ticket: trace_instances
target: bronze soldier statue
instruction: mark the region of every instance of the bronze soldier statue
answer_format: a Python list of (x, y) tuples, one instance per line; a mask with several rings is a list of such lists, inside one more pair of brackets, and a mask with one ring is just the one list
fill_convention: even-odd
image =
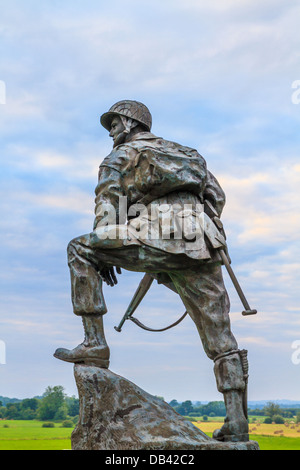
[[(109, 111), (101, 116), (101, 124), (109, 131), (114, 143), (112, 152), (101, 162), (96, 190), (94, 228), (92, 232), (74, 239), (68, 244), (68, 263), (70, 270), (73, 309), (75, 314), (82, 317), (85, 335), (83, 343), (71, 350), (60, 348), (55, 351), (55, 357), (68, 362), (89, 364), (105, 368), (109, 366), (109, 348), (106, 342), (103, 327), (103, 316), (107, 311), (102, 289), (102, 281), (113, 287), (117, 282), (115, 270), (120, 273), (122, 268), (132, 271), (147, 273), (179, 294), (198, 331), (207, 356), (214, 361), (214, 369), (218, 390), (223, 394), (227, 413), (224, 425), (213, 434), (216, 439), (224, 441), (245, 441), (249, 440), (248, 431), (246, 396), (248, 374), (247, 351), (239, 350), (237, 342), (231, 331), (229, 315), (230, 304), (222, 276), (222, 261), (218, 249), (226, 244), (220, 232), (209, 234), (201, 217), (205, 211), (205, 203), (220, 218), (225, 202), (225, 195), (216, 179), (210, 172), (203, 157), (194, 149), (157, 137), (151, 133), (152, 118), (147, 106), (135, 101), (125, 100), (114, 104)], [(197, 224), (197, 218), (202, 221), (202, 236), (195, 236), (193, 229)], [(120, 203), (126, 197), (127, 208), (133, 208), (125, 218)], [(108, 207), (113, 207), (116, 220), (112, 220)], [(170, 207), (173, 212), (172, 222), (166, 215)], [(184, 221), (183, 231), (178, 229), (179, 220)], [(165, 226), (170, 230), (164, 237)]]

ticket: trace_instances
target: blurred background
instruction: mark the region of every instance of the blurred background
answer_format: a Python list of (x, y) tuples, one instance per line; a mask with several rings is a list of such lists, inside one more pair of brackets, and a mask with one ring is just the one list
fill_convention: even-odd
[[(300, 6), (298, 1), (258, 0), (227, 1), (179, 0), (150, 1), (54, 0), (0, 1), (1, 100), (0, 109), (1, 170), (0, 225), (1, 242), (0, 261), (0, 339), (5, 346), (5, 364), (0, 364), (0, 395), (19, 398), (41, 395), (47, 386), (62, 385), (68, 395), (77, 394), (72, 365), (56, 360), (52, 355), (57, 347), (73, 348), (84, 339), (81, 320), (72, 313), (66, 248), (70, 239), (93, 230), (94, 193), (99, 165), (112, 148), (112, 142), (98, 118), (117, 101), (127, 99), (143, 101), (153, 114), (153, 134), (197, 149), (224, 189), (227, 201), (223, 216), (233, 268), (252, 307), (258, 310), (257, 316), (241, 317), (243, 308), (225, 271), (224, 277), (231, 300), (231, 323), (240, 348), (248, 349), (250, 365), (249, 400), (299, 399), (300, 369), (296, 348), (300, 343), (299, 267), (300, 101), (300, 51), (299, 24)], [(111, 370), (128, 378), (147, 391), (166, 399), (210, 401), (223, 399), (216, 389), (212, 363), (205, 354), (191, 318), (165, 333), (148, 333), (127, 322), (121, 334), (113, 330), (125, 312), (142, 275), (123, 271), (116, 288), (103, 287), (109, 312), (105, 317), (106, 338), (111, 348)], [(135, 314), (144, 322), (156, 329), (172, 323), (185, 311), (180, 297), (155, 283)]]

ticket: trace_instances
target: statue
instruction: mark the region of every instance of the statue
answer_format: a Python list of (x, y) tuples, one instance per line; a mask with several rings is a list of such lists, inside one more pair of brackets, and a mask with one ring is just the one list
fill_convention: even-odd
[(72, 350), (58, 348), (53, 356), (67, 362), (108, 368), (110, 351), (106, 341), (103, 326), (103, 316), (107, 311), (102, 289), (102, 282), (114, 287), (121, 269), (145, 273), (179, 294), (198, 331), (206, 354), (214, 363), (214, 371), (218, 390), (223, 394), (227, 413), (224, 425), (214, 432), (213, 437), (220, 441), (249, 441), (246, 398), (248, 374), (247, 351), (240, 350), (231, 329), (229, 315), (230, 303), (221, 272), (225, 251), (228, 257), (225, 235), (220, 219), (225, 202), (225, 195), (217, 180), (210, 172), (203, 157), (194, 149), (157, 137), (151, 133), (152, 118), (147, 106), (135, 101), (125, 100), (117, 103), (101, 117), (101, 123), (108, 131), (113, 140), (113, 150), (100, 165), (98, 182), (95, 192), (95, 221), (93, 232), (74, 239), (68, 245), (68, 262), (71, 278), (72, 301), (74, 313), (82, 318), (85, 335), (84, 341)]

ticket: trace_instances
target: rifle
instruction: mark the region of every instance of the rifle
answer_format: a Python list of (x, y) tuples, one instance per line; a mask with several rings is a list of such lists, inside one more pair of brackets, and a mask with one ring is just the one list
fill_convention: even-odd
[[(204, 201), (204, 220), (206, 229), (205, 233), (210, 242), (217, 250), (236, 290), (245, 309), (242, 313), (243, 316), (253, 315), (257, 313), (257, 310), (251, 309), (244, 294), (232, 269), (230, 263), (225, 242), (226, 238), (223, 225), (211, 203), (207, 200)], [(188, 312), (187, 311), (174, 323), (162, 329), (154, 329), (147, 327), (136, 318), (132, 316), (153, 283), (154, 277), (149, 274), (145, 274), (138, 287), (127, 309), (118, 326), (113, 327), (116, 331), (121, 332), (122, 327), (126, 320), (131, 320), (138, 326), (145, 330), (155, 332), (161, 332), (171, 328), (179, 324), (184, 319)]]
[(131, 319), (132, 321), (132, 316), (134, 312), (150, 288), (153, 282), (154, 278), (148, 274), (145, 274), (136, 291), (125, 313), (118, 326), (113, 327), (116, 331), (121, 332), (121, 329), (126, 320)]
[[(243, 317), (244, 316), (252, 315), (257, 313), (257, 310), (251, 309), (244, 294), (238, 281), (231, 267), (229, 259), (227, 252), (227, 247), (226, 250), (222, 247), (218, 249), (218, 250), (224, 265), (238, 294), (243, 305), (245, 309), (242, 313)], [(223, 224), (219, 218), (217, 213), (211, 203), (207, 200), (205, 200), (204, 205), (204, 211), (213, 222), (214, 224), (220, 232), (224, 240), (226, 240), (225, 232), (224, 231)]]
[(159, 329), (153, 329), (146, 326), (142, 323), (136, 318), (132, 316), (134, 312), (150, 288), (153, 282), (154, 277), (149, 274), (145, 274), (138, 287), (125, 313), (118, 326), (115, 326), (114, 329), (119, 332), (121, 332), (122, 327), (125, 321), (130, 320), (136, 324), (136, 325), (145, 330), (155, 332), (161, 332), (171, 328), (177, 325), (184, 319), (188, 312), (185, 312), (179, 320), (172, 324), (166, 327)]

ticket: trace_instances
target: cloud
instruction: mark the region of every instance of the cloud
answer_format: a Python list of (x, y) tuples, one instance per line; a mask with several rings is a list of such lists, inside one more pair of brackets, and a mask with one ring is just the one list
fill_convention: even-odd
[(278, 342), (274, 343), (274, 341), (267, 340), (265, 337), (258, 337), (260, 336), (251, 337), (247, 336), (249, 337), (242, 337), (240, 338), (240, 342), (245, 345), (249, 345), (251, 348), (254, 344), (255, 345), (259, 347), (277, 348), (277, 349), (281, 347), (285, 349), (286, 347), (286, 343), (278, 344)]
[(219, 180), (227, 195), (227, 205), (224, 212), (227, 224), (230, 228), (230, 233), (239, 244), (258, 243), (264, 243), (273, 246), (281, 242), (291, 243), (297, 241), (300, 228), (299, 210), (300, 206), (300, 197), (297, 189), (300, 184), (300, 166), (293, 162), (285, 161), (281, 166), (262, 171), (254, 171), (246, 177), (241, 178), (225, 174), (219, 176)]
[[(37, 366), (37, 341), (41, 359), (40, 376), (47, 370), (44, 381), (61, 380), (73, 387), (72, 372), (66, 379), (66, 365), (52, 362), (53, 345), (75, 347), (82, 338), (81, 320), (72, 315), (69, 280), (65, 251), (68, 240), (89, 231), (92, 225), (98, 166), (112, 148), (106, 131), (99, 126), (99, 115), (120, 99), (131, 98), (145, 102), (152, 112), (155, 133), (198, 149), (224, 188), (227, 199), (223, 217), (234, 268), (252, 306), (258, 309), (258, 315), (247, 319), (241, 316), (241, 304), (224, 270), (224, 275), (231, 299), (233, 328), (240, 342), (248, 345), (255, 363), (268, 385), (262, 392), (269, 394), (275, 389), (286, 398), (297, 395), (288, 384), (296, 380), (287, 374), (285, 385), (273, 360), (289, 348), (299, 329), (299, 153), (299, 107), (291, 103), (292, 83), (299, 78), (299, 2), (245, 0), (241, 2), (214, 0), (207, 2), (194, 0), (154, 2), (123, 1), (49, 2), (13, 0), (2, 11), (2, 80), (6, 83), (7, 103), (0, 108), (1, 144), (1, 161), (0, 227), (2, 239), (1, 264), (1, 286), (3, 297), (1, 309), (1, 338), (8, 340), (12, 375), (5, 371), (4, 389), (31, 390), (33, 396), (40, 381), (19, 359), (26, 352), (26, 364)], [(177, 328), (158, 336), (150, 336), (129, 323), (121, 337), (112, 327), (118, 323), (140, 280), (140, 274), (126, 273), (115, 290), (104, 289), (110, 313), (105, 318), (108, 339), (112, 347), (113, 367), (166, 394), (198, 399), (215, 396), (215, 386), (210, 361), (206, 359), (192, 321), (188, 318)], [(184, 311), (180, 298), (154, 285), (136, 316), (154, 327), (171, 323)], [(178, 386), (178, 369), (187, 374)], [(252, 384), (259, 391), (261, 386), (258, 380)]]
[(77, 182), (86, 179), (96, 184), (99, 166), (106, 155), (111, 150), (109, 146), (110, 143), (108, 139), (85, 142), (77, 141), (72, 143), (72, 147), (61, 151), (54, 146), (55, 145), (42, 148), (34, 146), (30, 146), (14, 144), (8, 145), (6, 151), (10, 156), (8, 165), (21, 170), (29, 174), (35, 171), (40, 173), (44, 172), (48, 174), (51, 171), (55, 180), (65, 180), (73, 178)]
[(217, 16), (219, 13), (223, 15), (227, 12), (234, 19), (242, 17), (246, 20), (252, 17), (270, 19), (279, 16), (281, 17), (283, 13), (292, 9), (296, 6), (298, 6), (298, 2), (296, 0), (288, 2), (290, 4), (284, 4), (279, 0), (266, 0), (263, 4), (258, 0), (244, 0), (238, 4), (233, 0), (225, 2), (221, 0), (213, 0), (208, 3), (195, 0), (187, 0), (183, 3), (178, 0), (174, 0), (178, 9), (186, 9), (195, 12), (200, 11), (198, 12), (206, 13), (211, 12), (213, 16)]
[(23, 193), (22, 196), (23, 200), (35, 206), (42, 206), (48, 208), (70, 212), (74, 211), (83, 214), (93, 214), (93, 208), (91, 202), (91, 195), (84, 193), (80, 191), (76, 188), (72, 189), (65, 194), (39, 194)]
[[(277, 18), (270, 20), (263, 12), (270, 12), (270, 6), (265, 7), (257, 2), (253, 5), (247, 1), (238, 6), (232, 3), (214, 2), (208, 6), (201, 2), (171, 2), (172, 8), (165, 8), (158, 2), (153, 2), (146, 15), (142, 15), (137, 2), (131, 2), (133, 10), (123, 10), (121, 2), (114, 2), (114, 6), (104, 5), (71, 14), (67, 5), (61, 9), (58, 17), (56, 7), (46, 9), (47, 15), (39, 10), (30, 18), (26, 7), (16, 13), (14, 9), (4, 16), (10, 27), (10, 37), (22, 42), (25, 53), (20, 59), (21, 77), (26, 77), (26, 86), (32, 88), (27, 78), (31, 77), (35, 92), (45, 109), (58, 106), (59, 100), (66, 102), (76, 113), (82, 99), (91, 99), (88, 90), (92, 87), (99, 90), (98, 95), (103, 102), (114, 98), (117, 89), (130, 94), (151, 95), (154, 101), (153, 92), (161, 94), (180, 88), (187, 97), (193, 94), (205, 100), (208, 93), (221, 103), (232, 100), (233, 96), (250, 105), (255, 95), (261, 98), (265, 94), (265, 103), (275, 107), (278, 102), (278, 85), (287, 71), (297, 67), (298, 58), (291, 46), (291, 41), (296, 47), (297, 43), (295, 32), (297, 14), (295, 4), (281, 6), (277, 1), (271, 10), (277, 13)], [(182, 8), (188, 16), (177, 16)], [(122, 7), (122, 20), (118, 13), (118, 6)], [(78, 92), (76, 103), (70, 104)], [(41, 59), (37, 62), (32, 62), (35, 56)], [(249, 9), (257, 14), (249, 16)], [(59, 44), (60, 54), (55, 53)], [(193, 15), (199, 9), (200, 16)], [(271, 84), (268, 78), (273, 73)], [(6, 53), (9, 58), (9, 46)], [(260, 12), (262, 17), (257, 22)]]

